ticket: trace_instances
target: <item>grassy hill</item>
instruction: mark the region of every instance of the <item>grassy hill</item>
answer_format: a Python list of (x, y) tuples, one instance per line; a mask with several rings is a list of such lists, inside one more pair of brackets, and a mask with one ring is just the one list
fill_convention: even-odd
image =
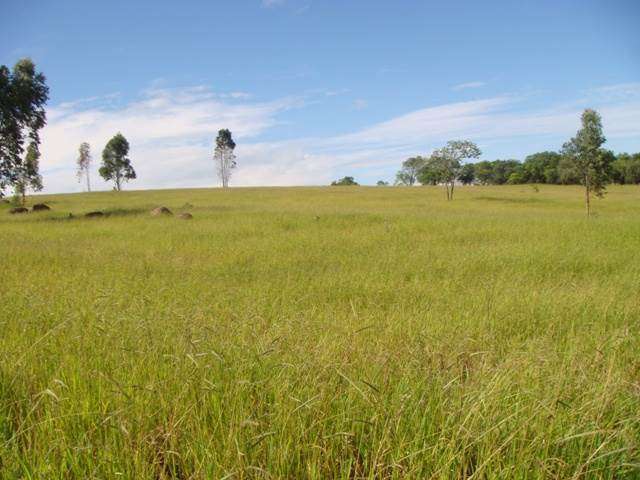
[[(580, 187), (512, 186), (457, 188), (455, 201), (447, 202), (441, 188), (332, 187), (114, 192), (36, 197), (52, 206), (52, 212), (8, 215), (8, 205), (0, 206), (0, 478), (174, 478), (179, 479), (240, 478), (639, 478), (640, 458), (640, 187), (611, 187), (606, 199), (595, 202), (596, 217), (586, 220)], [(194, 214), (193, 220), (150, 216), (149, 210), (160, 205)], [(88, 220), (82, 214), (99, 209), (111, 215)]]

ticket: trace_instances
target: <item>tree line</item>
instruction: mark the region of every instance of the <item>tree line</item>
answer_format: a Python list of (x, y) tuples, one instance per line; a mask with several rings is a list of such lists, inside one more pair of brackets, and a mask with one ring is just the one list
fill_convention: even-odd
[(415, 156), (404, 161), (396, 176), (396, 185), (413, 185), (419, 183), (425, 185), (445, 185), (447, 199), (452, 200), (455, 183), (467, 185), (472, 184), (491, 185), (514, 184), (577, 184), (585, 186), (585, 203), (588, 216), (590, 213), (592, 196), (603, 197), (607, 183), (640, 184), (640, 154), (615, 153), (602, 147), (606, 140), (603, 131), (601, 116), (594, 109), (585, 109), (581, 116), (581, 127), (569, 141), (565, 142), (558, 152), (550, 151), (540, 152), (527, 156), (524, 161), (510, 160), (479, 161), (474, 163), (463, 163), (463, 160), (477, 159), (482, 154), (476, 145), (469, 141), (451, 141), (444, 147), (433, 152), (429, 157)]
[[(512, 159), (506, 160), (481, 161), (463, 165), (458, 178), (459, 182), (466, 185), (474, 184), (485, 185), (526, 184), (532, 183), (537, 184), (576, 185), (581, 184), (580, 176), (570, 161), (566, 160), (561, 153), (553, 151), (544, 151), (529, 155), (522, 161)], [(607, 149), (608, 176), (612, 183), (623, 184), (640, 184), (640, 152), (632, 154), (626, 153), (616, 154)], [(428, 158), (418, 156), (410, 158), (403, 162), (401, 170), (396, 179), (396, 184), (403, 185), (412, 185), (418, 183), (429, 185), (437, 184), (437, 177), (427, 168)]]
[[(46, 124), (46, 116), (45, 105), (49, 98), (49, 91), (44, 74), (36, 71), (35, 65), (32, 60), (26, 58), (18, 61), (12, 69), (4, 65), (0, 65), (0, 198), (4, 197), (5, 188), (13, 188), (17, 201), (25, 205), (27, 191), (42, 191), (43, 182), (39, 167), (40, 151), (40, 131)], [(129, 157), (130, 144), (122, 133), (117, 133), (107, 143), (102, 152), (102, 160), (98, 173), (105, 181), (114, 183), (114, 190), (120, 191), (125, 183), (138, 177)], [(237, 164), (234, 152), (236, 145), (229, 129), (221, 129), (218, 133), (213, 154), (217, 175), (224, 188), (228, 187), (231, 176)], [(88, 142), (82, 142), (79, 148), (76, 163), (76, 175), (79, 182), (85, 181), (87, 191), (91, 191), (90, 175), (92, 162), (91, 147)]]

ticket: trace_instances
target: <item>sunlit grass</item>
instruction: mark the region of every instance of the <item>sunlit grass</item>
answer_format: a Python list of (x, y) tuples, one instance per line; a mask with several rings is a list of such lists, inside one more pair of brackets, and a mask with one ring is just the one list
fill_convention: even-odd
[[(460, 187), (448, 203), (441, 188), (313, 188), (149, 191), (37, 197), (52, 206), (52, 212), (8, 215), (8, 206), (0, 207), (0, 478), (181, 478), (639, 478), (640, 472), (640, 187), (611, 187), (606, 199), (595, 202), (596, 217), (586, 220), (579, 187)], [(158, 205), (192, 213), (195, 219), (152, 218), (148, 212)], [(86, 219), (81, 215), (94, 209), (111, 213), (106, 218)]]

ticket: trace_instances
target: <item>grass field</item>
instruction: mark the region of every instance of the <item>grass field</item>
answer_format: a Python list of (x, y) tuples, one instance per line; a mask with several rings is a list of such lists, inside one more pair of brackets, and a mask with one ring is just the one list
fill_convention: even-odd
[[(595, 218), (585, 219), (582, 190), (575, 186), (460, 187), (451, 203), (440, 188), (343, 187), (188, 190), (82, 194), (34, 197), (51, 205), (52, 212), (9, 216), (7, 205), (0, 207), (0, 478), (57, 479), (368, 478), (640, 478), (640, 187), (610, 187), (606, 199), (594, 202)], [(194, 214), (192, 221), (150, 217), (149, 210), (159, 205)], [(101, 208), (112, 214), (104, 218), (84, 219), (82, 213)]]

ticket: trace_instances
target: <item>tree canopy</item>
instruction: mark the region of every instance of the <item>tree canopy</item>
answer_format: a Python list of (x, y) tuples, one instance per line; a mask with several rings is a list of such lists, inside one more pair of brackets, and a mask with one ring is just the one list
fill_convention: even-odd
[(121, 133), (117, 133), (106, 145), (102, 153), (102, 164), (99, 170), (101, 177), (107, 181), (114, 181), (116, 190), (120, 191), (123, 183), (136, 178), (136, 173), (128, 157), (129, 147), (129, 143)]
[(435, 183), (440, 183), (445, 185), (447, 198), (452, 201), (455, 183), (459, 178), (462, 167), (462, 160), (474, 158), (478, 158), (481, 154), (480, 150), (473, 142), (466, 140), (458, 140), (456, 141), (449, 141), (446, 146), (434, 151), (427, 163), (430, 173), (430, 180)]
[(352, 176), (346, 176), (342, 178), (331, 183), (332, 186), (355, 186), (359, 185)]
[(613, 160), (611, 153), (601, 148), (606, 141), (603, 132), (601, 118), (597, 112), (591, 109), (586, 109), (581, 116), (581, 127), (575, 136), (563, 145), (562, 152), (566, 165), (572, 168), (585, 188), (585, 200), (587, 215), (590, 215), (590, 199), (591, 193), (601, 198), (604, 194), (605, 187), (609, 180), (609, 169)]
[(418, 180), (418, 176), (421, 170), (424, 166), (426, 162), (426, 159), (420, 156), (417, 156), (409, 158), (403, 162), (401, 168), (396, 175), (396, 184), (410, 186), (414, 185)]
[[(35, 65), (30, 59), (26, 58), (18, 61), (11, 71), (4, 65), (0, 66), (0, 196), (6, 186), (12, 186), (20, 188), (25, 185), (25, 174), (28, 178), (27, 183), (33, 184), (36, 180), (41, 183), (41, 179), (37, 173), (40, 141), (39, 131), (46, 123), (45, 105), (48, 99), (49, 93), (45, 76), (41, 73), (36, 71)], [(25, 143), (28, 143), (27, 151), (25, 151)]]

